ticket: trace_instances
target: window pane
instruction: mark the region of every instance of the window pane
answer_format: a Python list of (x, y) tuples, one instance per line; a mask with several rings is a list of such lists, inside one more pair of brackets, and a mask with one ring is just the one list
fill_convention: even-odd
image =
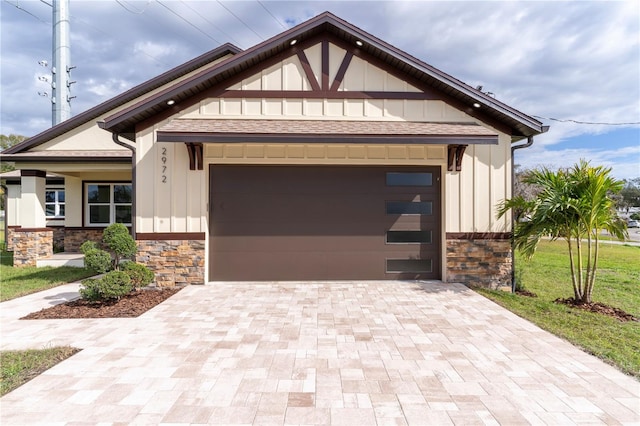
[(89, 221), (93, 224), (110, 224), (110, 206), (93, 205), (89, 207), (90, 211), (90, 216)]
[(55, 204), (47, 204), (46, 203), (45, 208), (46, 217), (54, 217), (55, 215)]
[(60, 204), (59, 207), (59, 216), (64, 217), (65, 215), (65, 206), (64, 204)]
[(88, 203), (110, 203), (110, 185), (88, 185)]
[(412, 173), (388, 172), (386, 175), (386, 184), (389, 186), (432, 186), (432, 173), (422, 173), (416, 172)]
[(65, 202), (65, 191), (63, 190), (58, 190), (58, 201), (61, 202)]
[(432, 243), (432, 231), (387, 231), (387, 243)]
[(432, 202), (402, 202), (390, 201), (386, 203), (386, 214), (407, 214), (428, 215), (432, 215)]
[(132, 203), (131, 191), (132, 189), (131, 185), (114, 185), (114, 203)]
[(115, 206), (115, 222), (117, 223), (121, 223), (130, 224), (131, 222), (131, 206)]
[(50, 203), (52, 203), (56, 201), (55, 198), (55, 191), (45, 191), (45, 202)]
[(386, 263), (387, 272), (412, 272), (416, 273), (431, 272), (432, 268), (431, 263), (431, 259), (387, 259)]

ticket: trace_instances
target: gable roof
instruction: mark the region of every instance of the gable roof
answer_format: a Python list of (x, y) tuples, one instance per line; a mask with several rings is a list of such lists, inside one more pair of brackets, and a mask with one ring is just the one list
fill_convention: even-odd
[[(289, 51), (293, 54), (304, 45), (305, 41), (309, 42), (322, 33), (327, 33), (334, 38), (351, 46), (358, 46), (354, 50), (354, 54), (363, 54), (403, 73), (421, 84), (444, 94), (468, 114), (486, 122), (497, 123), (510, 130), (513, 141), (545, 132), (541, 122), (507, 105), (447, 74), (423, 62), (328, 12), (325, 12), (317, 16), (224, 61), (209, 69), (196, 74), (115, 114), (108, 116), (99, 126), (133, 140), (133, 136), (136, 124), (161, 114), (168, 114), (179, 111), (178, 106), (183, 102), (261, 63)], [(173, 100), (173, 106), (167, 105), (168, 100)]]
[(138, 98), (143, 95), (198, 69), (227, 55), (234, 55), (242, 51), (231, 43), (226, 43), (187, 62), (171, 69), (120, 94), (98, 105), (52, 127), (3, 151), (2, 154), (16, 154), (45, 143), (79, 126), (96, 119), (112, 110)]

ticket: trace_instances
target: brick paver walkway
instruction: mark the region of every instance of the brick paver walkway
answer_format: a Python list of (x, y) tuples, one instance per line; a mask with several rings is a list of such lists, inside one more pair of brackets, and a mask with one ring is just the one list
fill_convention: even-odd
[(640, 424), (640, 383), (462, 286), (435, 282), (312, 282), (215, 284), (187, 287), (161, 305), (135, 319), (42, 320), (18, 321), (17, 317), (74, 295), (75, 285), (66, 286), (0, 304), (2, 349), (68, 344), (84, 350), (0, 399), (0, 423), (7, 424), (137, 423), (142, 424), (344, 424), (348, 425), (401, 424)]

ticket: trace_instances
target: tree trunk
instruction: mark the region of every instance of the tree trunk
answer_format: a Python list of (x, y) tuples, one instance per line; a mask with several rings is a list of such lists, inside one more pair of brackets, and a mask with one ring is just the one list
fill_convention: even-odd
[(566, 239), (568, 245), (568, 249), (570, 262), (571, 275), (573, 288), (574, 292), (574, 299), (579, 300), (581, 296), (579, 290), (576, 280), (576, 273), (572, 247), (571, 236)]
[(584, 298), (585, 285), (583, 277), (582, 254), (581, 239), (579, 235), (576, 237), (577, 255), (577, 259), (578, 267), (577, 265), (578, 273), (578, 279), (577, 285), (579, 293), (579, 297), (576, 298), (576, 301), (580, 301)]

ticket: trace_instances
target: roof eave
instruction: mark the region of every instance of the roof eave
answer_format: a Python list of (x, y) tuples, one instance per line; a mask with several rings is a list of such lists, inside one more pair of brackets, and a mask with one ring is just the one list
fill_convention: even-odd
[(141, 104), (132, 106), (129, 110), (121, 111), (105, 119), (104, 128), (115, 133), (135, 133), (135, 123), (167, 110), (166, 102), (173, 98), (177, 103), (189, 96), (190, 89), (236, 67), (249, 63), (265, 53), (275, 54), (289, 47), (291, 40), (295, 39), (299, 42), (314, 35), (328, 25), (333, 27), (333, 32), (350, 41), (360, 40), (363, 44), (361, 49), (383, 54), (408, 64), (429, 78), (455, 90), (457, 98), (470, 105), (477, 103), (491, 116), (503, 122), (514, 131), (512, 135), (526, 137), (542, 133), (542, 123), (437, 69), (423, 62), (328, 12), (326, 12), (307, 21), (245, 51), (209, 70), (182, 82), (146, 100)]

